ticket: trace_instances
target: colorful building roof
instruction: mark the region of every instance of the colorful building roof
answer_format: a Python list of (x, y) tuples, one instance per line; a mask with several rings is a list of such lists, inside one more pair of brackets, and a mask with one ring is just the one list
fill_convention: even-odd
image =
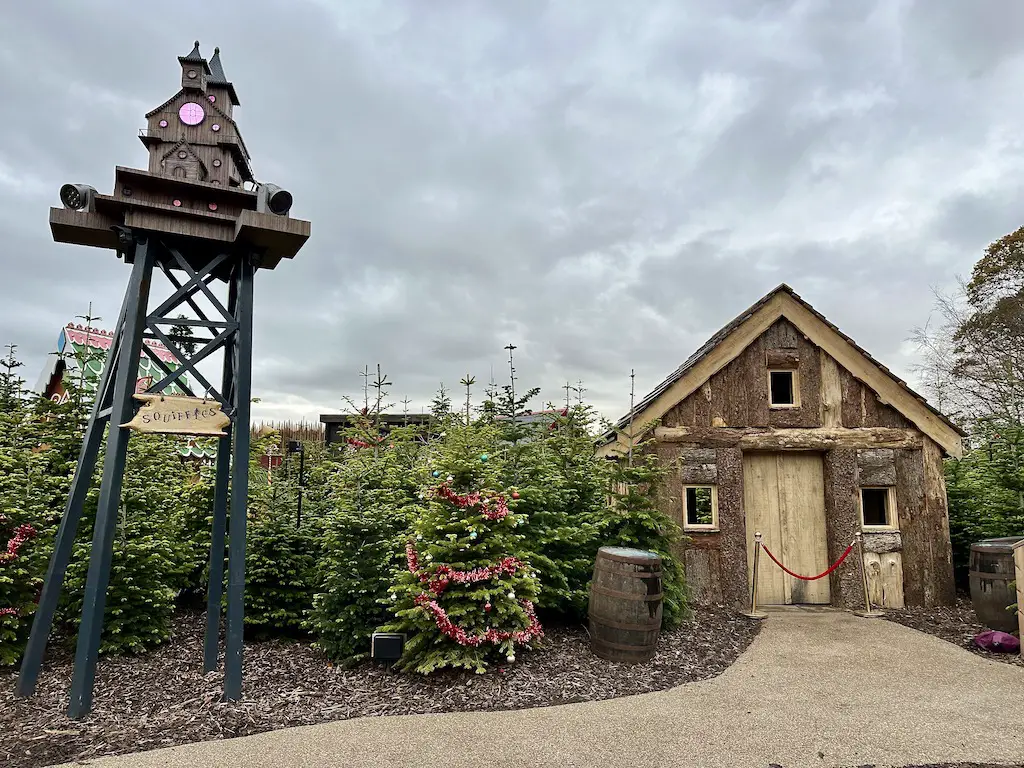
[[(64, 382), (72, 381), (90, 395), (94, 395), (98, 387), (113, 340), (113, 332), (70, 323), (60, 330), (55, 350), (48, 357), (48, 361), (32, 391), (56, 402), (64, 402), (69, 396)], [(164, 370), (144, 353), (140, 358), (135, 392), (143, 392), (166, 375)], [(183, 459), (204, 462), (212, 461), (216, 455), (216, 446), (197, 445), (194, 438), (183, 438), (176, 450)], [(163, 344), (146, 338), (143, 343), (172, 371), (180, 367), (177, 358)], [(172, 384), (164, 390), (169, 394), (186, 395), (178, 384)], [(179, 381), (188, 386), (187, 376), (183, 374)]]
[[(70, 323), (60, 330), (55, 351), (49, 355), (49, 359), (34, 389), (37, 394), (60, 401), (68, 397), (64, 382), (73, 381), (90, 394), (95, 393), (105, 366), (107, 355), (113, 342), (113, 332)], [(136, 390), (141, 392), (164, 377), (165, 373), (148, 355), (143, 354), (140, 359)], [(176, 357), (158, 341), (147, 339), (143, 342), (171, 370), (177, 369), (179, 365)], [(164, 390), (169, 394), (186, 394), (176, 383)], [(188, 386), (187, 376), (181, 376), (181, 382)]]

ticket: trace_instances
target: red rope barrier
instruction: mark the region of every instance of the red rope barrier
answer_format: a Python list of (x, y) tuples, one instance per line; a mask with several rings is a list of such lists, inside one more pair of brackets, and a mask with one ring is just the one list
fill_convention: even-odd
[(816, 576), (803, 576), (793, 572), (784, 566), (770, 551), (762, 542), (761, 547), (771, 559), (774, 562), (786, 573), (798, 579), (809, 581), (817, 580), (831, 574), (835, 569), (839, 567), (852, 550), (855, 544), (851, 543), (837, 561), (833, 564), (824, 572)]

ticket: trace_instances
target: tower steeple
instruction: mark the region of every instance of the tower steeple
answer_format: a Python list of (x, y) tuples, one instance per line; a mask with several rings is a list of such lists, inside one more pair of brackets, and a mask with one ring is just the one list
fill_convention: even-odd
[(211, 74), (208, 80), (208, 85), (212, 92), (224, 90), (228, 97), (231, 103), (222, 103), (221, 106), (230, 116), (232, 106), (238, 106), (240, 103), (232, 83), (227, 78), (224, 72), (220, 57), (220, 49), (218, 47), (214, 49), (214, 54), (209, 63)]
[(146, 115), (148, 125), (139, 137), (149, 150), (149, 172), (189, 181), (196, 181), (238, 188), (242, 183), (254, 181), (248, 152), (232, 113), (233, 107), (239, 103), (233, 85), (226, 79), (218, 47), (209, 63), (202, 55), (197, 40), (189, 55), (177, 57), (182, 68), (182, 86), (178, 93)]
[(193, 49), (188, 55), (177, 58), (182, 67), (182, 89), (205, 92), (208, 77), (211, 73), (210, 67), (200, 53), (198, 40), (196, 40)]

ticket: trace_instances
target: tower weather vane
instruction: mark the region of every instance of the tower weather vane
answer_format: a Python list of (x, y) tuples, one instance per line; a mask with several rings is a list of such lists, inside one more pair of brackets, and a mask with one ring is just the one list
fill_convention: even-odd
[[(147, 125), (139, 135), (149, 154), (148, 170), (116, 166), (114, 192), (107, 196), (84, 184), (64, 184), (59, 193), (63, 208), (50, 208), (50, 225), (54, 241), (115, 250), (132, 269), (46, 576), (19, 675), (17, 696), (33, 695), (60, 592), (106, 425), (109, 429), (76, 652), (68, 715), (75, 719), (90, 712), (117, 516), (128, 445), (138, 400), (179, 408), (171, 424), (145, 430), (200, 435), (202, 427), (187, 422), (210, 412), (219, 423), (228, 422), (218, 442), (204, 662), (206, 672), (217, 668), (225, 536), (230, 529), (227, 601), (224, 696), (228, 701), (241, 699), (245, 539), (250, 426), (253, 284), (256, 271), (274, 269), (282, 258), (293, 258), (309, 237), (310, 222), (288, 217), (293, 196), (277, 185), (256, 182), (233, 109), (240, 104), (233, 85), (225, 75), (218, 48), (207, 62), (196, 42), (190, 54), (179, 57), (181, 84), (176, 94), (146, 115)], [(139, 358), (144, 352), (165, 375), (137, 396), (135, 392)], [(196, 366), (216, 352), (224, 355), (220, 388), (213, 386)], [(175, 290), (160, 303), (150, 302), (152, 275), (158, 268)], [(179, 360), (177, 369), (160, 360), (144, 340), (160, 341)], [(170, 327), (183, 324), (208, 335), (191, 337), (198, 350), (184, 345)], [(203, 399), (196, 397), (182, 377), (187, 372), (202, 387)], [(160, 395), (172, 384), (186, 392), (187, 398)], [(186, 304), (197, 317), (190, 319), (171, 313)], [(226, 301), (214, 288), (226, 286)], [(204, 312), (198, 298), (213, 308)]]

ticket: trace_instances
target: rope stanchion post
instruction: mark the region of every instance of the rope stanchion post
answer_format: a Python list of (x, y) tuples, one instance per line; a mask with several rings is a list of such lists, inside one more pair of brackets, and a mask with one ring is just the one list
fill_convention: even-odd
[(859, 568), (861, 573), (865, 604), (865, 609), (853, 611), (854, 615), (866, 618), (875, 618), (884, 616), (884, 612), (873, 610), (871, 605), (867, 573), (864, 557), (863, 542), (863, 532), (857, 531), (855, 535), (859, 561)]
[(750, 611), (743, 615), (755, 619), (762, 619), (767, 618), (767, 614), (757, 610), (757, 590), (758, 580), (759, 558), (763, 537), (761, 532), (755, 532), (754, 538), (753, 569), (753, 576), (751, 590), (751, 596)]

